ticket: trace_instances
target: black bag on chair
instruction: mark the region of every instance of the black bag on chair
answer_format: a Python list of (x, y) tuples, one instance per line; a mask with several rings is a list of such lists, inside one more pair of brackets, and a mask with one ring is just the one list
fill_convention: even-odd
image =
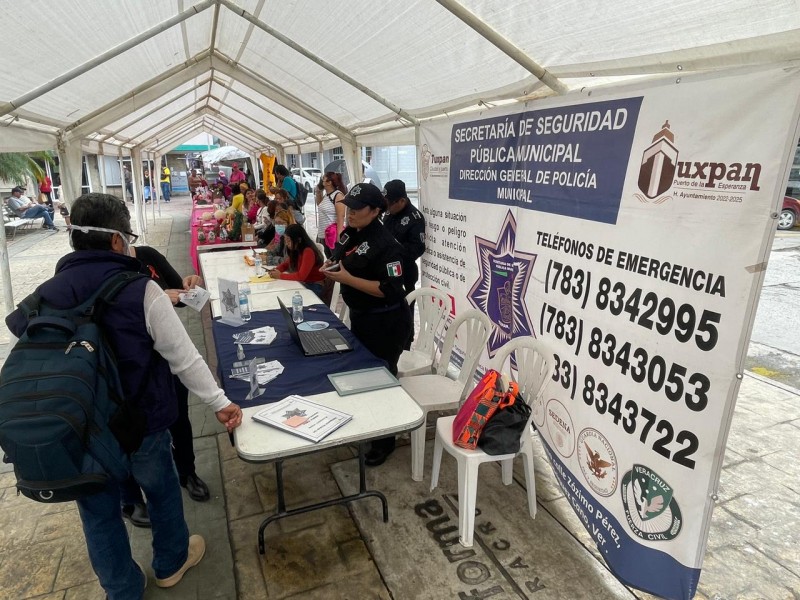
[(526, 404), (521, 395), (518, 395), (513, 404), (498, 410), (486, 423), (477, 444), (486, 454), (491, 455), (513, 454), (519, 451), (521, 435), (528, 422), (532, 409)]

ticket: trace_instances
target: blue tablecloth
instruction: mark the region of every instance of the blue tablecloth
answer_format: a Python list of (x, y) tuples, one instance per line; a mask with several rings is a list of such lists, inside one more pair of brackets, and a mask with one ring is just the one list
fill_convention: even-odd
[[(306, 357), (290, 337), (285, 320), (278, 310), (253, 312), (250, 322), (237, 328), (226, 325), (214, 319), (212, 326), (220, 379), (229, 399), (244, 408), (278, 401), (292, 394), (307, 396), (335, 390), (326, 374), (374, 367), (387, 366), (385, 361), (377, 358), (362, 345), (351, 332), (325, 304), (317, 304), (305, 307), (304, 315), (307, 320), (325, 321), (340, 332), (354, 349), (349, 352), (310, 357)], [(284, 372), (265, 386), (266, 390), (263, 395), (248, 401), (244, 399), (249, 391), (249, 382), (229, 378), (233, 363), (237, 360), (233, 334), (263, 326), (273, 326), (277, 333), (276, 339), (269, 345), (243, 345), (248, 360), (263, 355), (267, 361), (278, 360), (284, 367)]]

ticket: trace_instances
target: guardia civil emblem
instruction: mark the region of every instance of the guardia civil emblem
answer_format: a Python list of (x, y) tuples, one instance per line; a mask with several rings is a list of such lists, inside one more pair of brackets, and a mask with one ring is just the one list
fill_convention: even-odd
[(650, 541), (666, 541), (674, 539), (679, 533), (682, 527), (682, 516), (672, 488), (667, 481), (647, 466), (634, 464), (632, 469), (625, 474), (622, 480), (621, 491), (623, 504), (629, 529), (639, 538)]

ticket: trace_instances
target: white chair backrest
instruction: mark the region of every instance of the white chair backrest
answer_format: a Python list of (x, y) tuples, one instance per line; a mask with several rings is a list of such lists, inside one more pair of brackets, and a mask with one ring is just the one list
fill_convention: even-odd
[(450, 297), (445, 293), (434, 288), (423, 287), (414, 290), (406, 296), (406, 300), (409, 305), (414, 301), (419, 314), (420, 328), (415, 337), (414, 350), (434, 358), (436, 350), (436, 339), (438, 334), (443, 331), (446, 324), (446, 316), (449, 312), (451, 307)]
[(511, 374), (510, 359), (513, 353), (516, 361), (517, 373), (513, 379), (518, 383), (520, 393), (528, 405), (532, 406), (534, 402), (544, 391), (547, 384), (551, 379), (551, 368), (553, 360), (553, 354), (549, 347), (544, 341), (528, 336), (521, 336), (511, 340), (501, 347), (491, 362), (490, 367), (501, 373)]
[(338, 281), (334, 283), (331, 296), (330, 307), (331, 311), (335, 313), (337, 312), (337, 309), (340, 298), (340, 289), (341, 285)]
[(321, 255), (324, 259), (325, 255), (324, 250), (325, 250), (323, 244), (319, 242), (315, 242), (315, 244), (319, 251)]
[(491, 321), (487, 315), (475, 309), (470, 309), (459, 314), (448, 327), (439, 361), (436, 370), (437, 375), (445, 376), (450, 362), (451, 362), (456, 338), (460, 330), (459, 344), (464, 350), (464, 359), (457, 380), (465, 385), (459, 400), (463, 400), (471, 389), (477, 363), (482, 353), (491, 331), (492, 325)]

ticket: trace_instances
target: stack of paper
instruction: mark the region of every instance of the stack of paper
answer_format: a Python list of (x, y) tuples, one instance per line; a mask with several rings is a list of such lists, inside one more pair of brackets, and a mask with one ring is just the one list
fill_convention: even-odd
[(277, 336), (276, 330), (270, 326), (264, 326), (258, 328), (233, 334), (232, 336), (236, 344), (270, 344)]
[[(278, 361), (261, 362), (255, 365), (257, 381), (259, 385), (264, 385), (279, 376), (284, 370), (283, 365)], [(246, 381), (250, 379), (249, 366), (241, 366), (232, 368), (230, 377), (236, 379), (240, 379)]]
[(352, 415), (312, 402), (301, 396), (292, 395), (276, 403), (270, 404), (251, 417), (255, 420), (312, 441), (318, 442), (347, 423), (352, 419)]

